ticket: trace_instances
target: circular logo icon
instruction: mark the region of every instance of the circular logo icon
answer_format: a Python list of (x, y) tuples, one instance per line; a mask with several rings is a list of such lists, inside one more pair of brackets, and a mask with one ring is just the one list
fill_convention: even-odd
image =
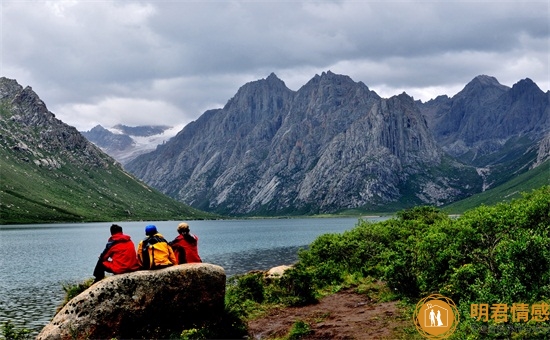
[(444, 339), (450, 336), (455, 330), (459, 321), (459, 313), (455, 304), (451, 299), (439, 294), (432, 294), (417, 303), (413, 316), (415, 325), (420, 334), (430, 339)]

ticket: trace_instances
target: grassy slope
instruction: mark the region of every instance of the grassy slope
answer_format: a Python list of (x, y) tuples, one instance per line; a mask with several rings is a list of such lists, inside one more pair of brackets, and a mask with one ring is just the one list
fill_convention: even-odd
[(71, 222), (138, 220), (201, 219), (215, 216), (196, 210), (172, 199), (146, 186), (126, 173), (117, 165), (109, 165), (107, 169), (94, 167), (80, 169), (70, 164), (63, 165), (58, 169), (48, 169), (15, 157), (12, 151), (0, 147), (0, 224)]
[(445, 206), (442, 210), (449, 213), (462, 213), (467, 210), (472, 209), (481, 205), (493, 205), (502, 202), (506, 202), (519, 197), (521, 192), (529, 192), (534, 189), (550, 184), (550, 161), (547, 161), (536, 168), (522, 174), (505, 183), (481, 193), (472, 196), (466, 199)]

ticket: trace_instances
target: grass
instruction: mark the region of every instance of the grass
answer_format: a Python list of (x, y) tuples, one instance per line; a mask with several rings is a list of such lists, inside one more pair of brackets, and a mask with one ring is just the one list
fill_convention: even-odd
[(87, 222), (121, 220), (169, 220), (214, 218), (215, 215), (199, 211), (174, 200), (155, 190), (148, 187), (127, 173), (117, 164), (109, 164), (105, 168), (89, 166), (82, 168), (66, 163), (56, 170), (37, 165), (31, 160), (17, 159), (4, 148), (0, 148), (0, 218), (0, 224), (75, 222)]

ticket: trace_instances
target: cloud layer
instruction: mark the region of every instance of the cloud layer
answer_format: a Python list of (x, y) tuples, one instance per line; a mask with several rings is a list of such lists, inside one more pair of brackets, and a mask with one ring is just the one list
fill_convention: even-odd
[(550, 87), (549, 55), (550, 45), (549, 21), (550, 5), (547, 1), (455, 1), (447, 2), (425, 1), (231, 1), (213, 0), (191, 1), (16, 1), (4, 0), (1, 4), (1, 75), (16, 79), (24, 86), (30, 85), (61, 120), (82, 130), (88, 130), (98, 124), (109, 127), (115, 124), (138, 125), (148, 124), (183, 125), (195, 119), (207, 109), (222, 107), (244, 83), (267, 77), (273, 71), (293, 90), (297, 90), (315, 75), (328, 70), (349, 76), (356, 81), (361, 81), (384, 98), (404, 91), (418, 99), (427, 100), (441, 94), (454, 95), (476, 76), (482, 74), (494, 76), (503, 84), (510, 86), (523, 78), (532, 78), (544, 92)]

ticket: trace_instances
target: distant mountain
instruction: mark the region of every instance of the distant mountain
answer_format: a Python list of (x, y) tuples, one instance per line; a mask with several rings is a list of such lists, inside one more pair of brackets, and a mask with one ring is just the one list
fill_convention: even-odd
[(126, 165), (127, 169), (152, 186), (173, 197), (197, 208), (223, 214), (246, 215), (266, 214), (270, 215), (336, 212), (347, 209), (359, 209), (380, 211), (421, 204), (443, 205), (482, 190), (482, 180), (474, 167), (462, 164), (447, 156), (435, 141), (425, 119), (414, 100), (406, 94), (383, 99), (361, 82), (357, 83), (347, 76), (334, 74), (330, 71), (316, 76), (296, 92), (289, 89), (276, 75), (244, 85), (223, 108), (205, 112), (199, 119), (185, 127), (178, 135), (152, 152), (138, 157)]
[(172, 199), (147, 186), (122, 169), (120, 165), (81, 135), (76, 129), (61, 122), (47, 108), (45, 104), (30, 87), (24, 88), (14, 80), (0, 77), (0, 224), (53, 222), (70, 221), (74, 222), (96, 221), (149, 220), (184, 219), (204, 218), (211, 215), (198, 211)]
[(120, 124), (108, 129), (98, 125), (88, 131), (80, 131), (89, 141), (95, 144), (108, 154), (123, 164), (125, 164), (140, 155), (154, 150), (157, 146), (165, 142), (175, 135), (178, 131), (173, 127), (167, 126), (138, 126), (132, 127)]
[(509, 139), (522, 136), (527, 136), (532, 139), (538, 140), (549, 130), (550, 118), (550, 93), (544, 93), (529, 79), (521, 80), (511, 88), (501, 85), (495, 78), (486, 76), (478, 76), (473, 80), (460, 92), (451, 98), (444, 96), (435, 99), (419, 106), (436, 138), (445, 151), (470, 163), (475, 163), (479, 158), (500, 150)]
[(550, 92), (545, 93), (530, 79), (521, 80), (510, 88), (500, 84), (494, 77), (478, 76), (466, 85), (464, 89), (451, 98), (442, 96), (419, 106), (429, 125), (437, 142), (444, 150), (464, 163), (478, 167), (478, 170), (484, 179), (484, 188), (497, 186), (528, 170), (548, 157), (548, 149), (543, 147), (548, 144), (541, 143), (550, 133)]

